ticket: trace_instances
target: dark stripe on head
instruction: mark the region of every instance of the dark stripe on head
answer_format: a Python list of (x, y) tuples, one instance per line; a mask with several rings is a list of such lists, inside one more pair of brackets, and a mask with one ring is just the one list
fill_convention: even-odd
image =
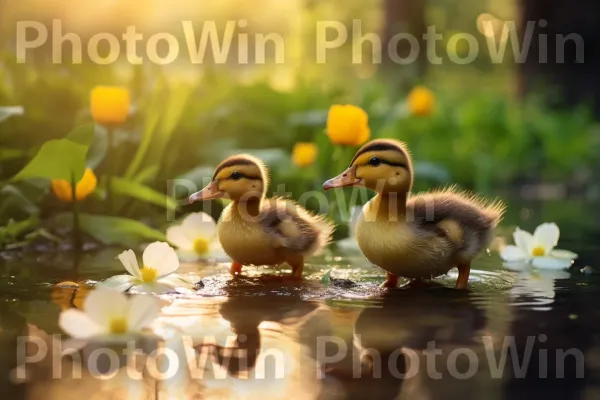
[[(391, 140), (375, 140), (368, 143), (363, 146), (355, 155), (350, 164), (351, 166), (359, 156), (367, 152), (376, 151), (383, 151), (390, 150), (397, 151), (401, 153), (409, 160), (408, 154), (403, 145), (399, 142)], [(396, 165), (386, 161), (382, 160), (382, 162), (391, 165)], [(406, 165), (399, 165), (397, 166), (402, 166), (406, 167)]]
[(224, 161), (220, 164), (217, 167), (213, 175), (213, 180), (215, 179), (219, 172), (225, 168), (240, 165), (256, 165), (256, 163), (244, 157), (238, 157), (234, 158), (230, 158)]

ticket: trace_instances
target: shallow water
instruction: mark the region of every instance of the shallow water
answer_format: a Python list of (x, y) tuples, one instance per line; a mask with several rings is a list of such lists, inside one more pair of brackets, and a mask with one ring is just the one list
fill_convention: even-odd
[[(379, 288), (385, 273), (367, 263), (360, 255), (326, 255), (312, 260), (305, 269), (304, 283), (262, 281), (259, 268), (245, 269), (246, 277), (234, 280), (227, 275), (227, 265), (183, 264), (183, 273), (201, 283), (197, 293), (161, 296), (165, 309), (153, 329), (168, 339), (166, 343), (184, 367), (167, 380), (147, 370), (142, 379), (131, 379), (124, 366), (110, 379), (100, 379), (84, 367), (80, 378), (74, 375), (71, 357), (58, 362), (51, 354), (27, 366), (20, 381), (14, 376), (20, 336), (31, 335), (52, 349), (52, 334), (61, 333), (56, 322), (61, 309), (80, 306), (93, 282), (121, 272), (114, 258), (117, 250), (104, 250), (75, 261), (67, 254), (37, 254), (2, 261), (0, 291), (0, 350), (2, 354), (1, 375), (12, 378), (2, 384), (11, 397), (32, 399), (107, 398), (173, 399), (180, 398), (298, 399), (447, 398), (597, 398), (600, 394), (600, 312), (597, 299), (600, 275), (580, 273), (580, 269), (593, 263), (598, 257), (597, 232), (585, 207), (578, 210), (589, 218), (573, 221), (570, 203), (557, 208), (524, 207), (507, 219), (505, 237), (517, 223), (526, 229), (553, 219), (562, 227), (560, 246), (581, 254), (571, 271), (507, 271), (496, 254), (484, 254), (474, 263), (468, 292), (453, 289), (456, 272), (439, 278), (428, 288), (404, 287), (390, 292)], [(58, 288), (53, 285), (62, 281), (80, 282), (79, 288)], [(150, 362), (166, 371), (169, 365), (164, 359)], [(149, 352), (157, 345), (151, 341), (140, 344)], [(321, 280), (330, 269), (332, 280)], [(183, 342), (177, 333), (181, 332), (187, 337)]]

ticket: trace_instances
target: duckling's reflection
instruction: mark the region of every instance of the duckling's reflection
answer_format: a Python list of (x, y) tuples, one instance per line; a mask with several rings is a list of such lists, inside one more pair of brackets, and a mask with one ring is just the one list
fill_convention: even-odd
[(319, 307), (316, 303), (307, 302), (295, 297), (288, 298), (284, 297), (275, 299), (271, 297), (231, 297), (221, 305), (220, 312), (221, 316), (230, 323), (232, 332), (235, 336), (235, 340), (231, 343), (231, 347), (217, 346), (217, 358), (220, 364), (228, 370), (230, 374), (238, 377), (242, 376), (247, 377), (251, 371), (255, 368), (258, 356), (261, 351), (261, 330), (263, 335), (276, 336), (285, 335), (285, 331), (299, 329), (300, 325), (305, 324)]
[[(315, 399), (321, 387), (316, 379), (316, 364), (307, 345), (327, 324), (323, 316), (327, 308), (320, 302), (307, 301), (291, 293), (275, 296), (266, 290), (257, 293), (256, 288), (246, 294), (237, 287), (233, 297), (214, 299), (190, 299), (178, 301), (169, 309), (163, 322), (167, 325), (184, 327), (185, 334), (192, 337), (196, 361), (202, 372), (189, 381), (189, 394), (201, 394), (203, 398), (249, 398), (278, 399), (290, 397), (288, 393), (299, 393), (294, 398)], [(202, 354), (208, 354), (209, 361), (201, 364)], [(169, 389), (168, 394), (176, 392)]]
[[(358, 318), (354, 328), (354, 346), (361, 366), (357, 372), (357, 359), (353, 360), (352, 379), (349, 374), (334, 370), (334, 378), (338, 377), (345, 387), (346, 394), (351, 398), (374, 398), (389, 399), (398, 397), (423, 398), (440, 398), (449, 393), (458, 396), (472, 397), (472, 393), (464, 392), (464, 380), (462, 385), (443, 369), (448, 365), (445, 360), (453, 349), (479, 346), (474, 340), (475, 334), (486, 326), (486, 318), (483, 311), (474, 305), (468, 293), (440, 287), (428, 290), (412, 289), (393, 291), (389, 293), (374, 307), (365, 308)], [(427, 345), (433, 345), (439, 355), (436, 363), (432, 366), (432, 359), (422, 351), (432, 348)], [(458, 371), (464, 371), (459, 362)], [(437, 377), (438, 371), (444, 379)], [(358, 373), (362, 379), (355, 379)]]

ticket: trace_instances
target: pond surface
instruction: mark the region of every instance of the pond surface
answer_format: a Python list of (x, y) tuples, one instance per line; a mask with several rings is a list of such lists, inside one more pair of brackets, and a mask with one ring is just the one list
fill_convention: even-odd
[[(405, 287), (390, 291), (379, 289), (385, 273), (367, 263), (360, 254), (336, 255), (332, 253), (310, 260), (302, 283), (267, 281), (259, 278), (262, 269), (246, 268), (246, 277), (234, 280), (227, 275), (228, 265), (183, 264), (182, 273), (201, 283), (197, 293), (162, 296), (163, 314), (154, 326), (155, 332), (168, 338), (166, 344), (183, 366), (173, 375), (160, 380), (150, 370), (150, 357), (141, 360), (146, 372), (134, 380), (125, 365), (108, 379), (101, 379), (86, 367), (78, 377), (71, 358), (52, 357), (51, 351), (22, 370), (21, 378), (16, 377), (17, 354), (21, 345), (18, 337), (28, 335), (36, 338), (37, 344), (26, 349), (29, 356), (37, 352), (37, 345), (54, 349), (59, 331), (57, 321), (61, 308), (80, 307), (93, 282), (122, 271), (114, 258), (119, 250), (104, 250), (82, 257), (76, 265), (69, 254), (30, 254), (25, 257), (9, 257), (0, 263), (0, 339), (2, 391), (12, 399), (82, 399), (176, 399), (180, 398), (285, 399), (324, 399), (551, 398), (598, 398), (600, 392), (600, 311), (598, 299), (600, 274), (579, 272), (585, 266), (595, 267), (599, 254), (595, 207), (570, 203), (523, 207), (508, 217), (500, 234), (508, 238), (515, 224), (531, 231), (539, 222), (556, 221), (561, 227), (560, 246), (581, 254), (570, 271), (507, 270), (496, 254), (484, 254), (474, 263), (468, 292), (453, 289), (457, 272), (438, 278), (430, 288)], [(155, 370), (168, 371), (171, 360), (165, 357), (151, 361)], [(58, 288), (54, 284), (65, 281), (79, 282), (79, 287)], [(154, 349), (157, 344), (149, 340), (140, 347)], [(331, 269), (331, 279), (322, 280)]]

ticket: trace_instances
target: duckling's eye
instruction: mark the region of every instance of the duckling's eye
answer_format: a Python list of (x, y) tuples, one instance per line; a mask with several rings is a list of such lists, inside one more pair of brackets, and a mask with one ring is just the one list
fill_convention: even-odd
[(239, 172), (233, 172), (230, 177), (230, 178), (234, 180), (238, 180), (242, 178), (242, 174)]
[(368, 164), (372, 166), (379, 166), (381, 163), (381, 159), (377, 157), (371, 157), (373, 158), (369, 159)]

